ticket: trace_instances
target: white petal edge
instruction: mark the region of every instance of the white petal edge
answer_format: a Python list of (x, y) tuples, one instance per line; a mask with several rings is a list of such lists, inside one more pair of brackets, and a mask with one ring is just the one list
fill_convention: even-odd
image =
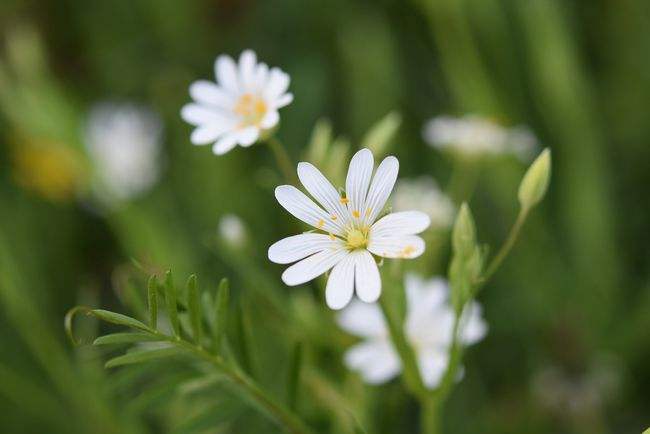
[(243, 90), (249, 92), (254, 90), (255, 80), (255, 69), (257, 62), (257, 58), (255, 52), (249, 49), (242, 51), (239, 60), (239, 77), (242, 89)]
[(374, 167), (374, 159), (372, 153), (369, 149), (364, 148), (357, 152), (352, 158), (350, 162), (346, 179), (346, 195), (349, 200), (348, 207), (352, 216), (352, 211), (357, 211), (360, 217), (363, 216), (365, 217), (368, 210), (366, 206), (366, 198)]
[(368, 212), (364, 216), (364, 222), (367, 224), (372, 224), (383, 208), (387, 200), (391, 193), (398, 175), (399, 167), (399, 161), (393, 156), (389, 156), (382, 161), (376, 171), (366, 198), (365, 207)]
[(219, 125), (209, 125), (199, 126), (193, 130), (190, 136), (190, 141), (195, 145), (204, 145), (213, 142), (223, 135), (224, 131), (223, 127)]
[(355, 265), (353, 257), (349, 254), (334, 266), (328, 278), (325, 293), (327, 305), (334, 310), (339, 310), (345, 307), (351, 301), (354, 291)]
[(357, 296), (364, 302), (371, 303), (377, 301), (381, 293), (381, 281), (377, 265), (372, 255), (366, 250), (359, 250), (352, 253), (355, 261), (355, 283)]
[(383, 217), (373, 224), (371, 230), (373, 236), (379, 238), (387, 236), (412, 235), (417, 234), (425, 230), (430, 224), (430, 217), (425, 213), (417, 211), (404, 211), (389, 214)]
[(250, 126), (240, 130), (236, 131), (237, 141), (241, 146), (246, 147), (250, 146), (258, 140), (259, 136), (259, 129), (254, 126)]
[(237, 67), (234, 61), (230, 56), (225, 55), (221, 55), (216, 59), (215, 66), (215, 71), (218, 84), (231, 94), (236, 96), (239, 92), (239, 84)]
[(293, 101), (294, 97), (292, 93), (285, 93), (285, 94), (279, 97), (273, 102), (273, 106), (277, 109), (284, 107), (288, 105)]
[(341, 197), (337, 191), (325, 176), (314, 166), (310, 163), (306, 162), (299, 162), (297, 169), (297, 173), (300, 181), (310, 195), (330, 214), (330, 218), (336, 215), (336, 220), (332, 222), (342, 231), (347, 222), (348, 217), (346, 208), (340, 202)]
[(283, 207), (296, 218), (316, 228), (338, 235), (342, 235), (340, 228), (331, 221), (331, 217), (303, 193), (295, 187), (290, 185), (283, 185), (275, 188), (275, 196), (279, 203)]
[(343, 249), (327, 249), (306, 258), (286, 269), (282, 275), (282, 279), (287, 286), (296, 286), (310, 281), (323, 274), (329, 270), (340, 261), (348, 255), (347, 251)]
[(234, 103), (233, 98), (221, 89), (219, 86), (212, 82), (205, 80), (199, 80), (193, 83), (192, 83), (189, 89), (190, 96), (197, 102), (221, 109), (230, 109)]
[(365, 303), (355, 298), (337, 317), (337, 324), (348, 333), (361, 337), (370, 338), (388, 338), (388, 331), (383, 314), (377, 303)]
[(264, 129), (269, 129), (274, 127), (279, 121), (279, 113), (275, 110), (271, 110), (266, 113), (266, 114), (260, 123), (260, 126)]
[(344, 356), (344, 362), (349, 369), (356, 371), (360, 373), (364, 381), (370, 384), (382, 384), (397, 376), (401, 370), (401, 363), (397, 354), (388, 341), (382, 340), (374, 340), (360, 343), (354, 346), (347, 351)]
[(292, 263), (329, 248), (334, 248), (338, 246), (342, 246), (342, 241), (337, 238), (333, 241), (327, 234), (306, 233), (287, 237), (277, 242), (270, 246), (268, 250), (268, 257), (272, 262), (280, 264), (288, 264)]
[(411, 259), (419, 256), (425, 251), (425, 243), (419, 236), (413, 235), (390, 237), (384, 237), (376, 238), (371, 236), (367, 249), (375, 255), (387, 258), (398, 258)]
[(443, 350), (426, 349), (428, 350), (420, 351), (417, 355), (419, 369), (424, 383), (427, 388), (432, 389), (436, 387), (440, 382), (448, 364), (448, 356)]
[(228, 133), (223, 136), (218, 140), (214, 144), (212, 148), (213, 153), (217, 155), (222, 155), (228, 152), (234, 148), (237, 144), (237, 136), (233, 133)]

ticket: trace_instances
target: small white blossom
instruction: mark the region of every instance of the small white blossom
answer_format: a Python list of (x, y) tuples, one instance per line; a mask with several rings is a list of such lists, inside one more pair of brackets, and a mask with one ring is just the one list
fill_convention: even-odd
[(234, 247), (238, 247), (243, 245), (246, 239), (246, 229), (244, 224), (240, 218), (233, 214), (227, 214), (222, 216), (219, 222), (218, 228), (219, 236), (230, 245)]
[(217, 58), (215, 64), (216, 83), (204, 80), (194, 82), (190, 87), (189, 91), (194, 102), (186, 105), (182, 108), (181, 115), (184, 120), (197, 128), (191, 133), (191, 142), (197, 145), (214, 143), (212, 149), (215, 154), (222, 155), (239, 145), (247, 147), (255, 143), (263, 132), (272, 128), (279, 123), (279, 109), (291, 103), (293, 95), (287, 92), (290, 80), (290, 76), (278, 68), (270, 68), (264, 63), (258, 63), (255, 52), (246, 49), (240, 56), (238, 64), (229, 56), (223, 54)]
[[(408, 274), (405, 280), (407, 308), (404, 330), (407, 340), (414, 350), (421, 375), (426, 387), (433, 389), (438, 385), (448, 365), (449, 350), (452, 340), (454, 312), (450, 304), (448, 283), (443, 279), (435, 278), (424, 280), (415, 274)], [(370, 384), (382, 384), (397, 376), (402, 370), (400, 358), (392, 344), (387, 326), (380, 308), (377, 304), (367, 304), (355, 300), (338, 315), (338, 323), (344, 330), (363, 339), (361, 343), (356, 344), (345, 353), (344, 362), (349, 369), (359, 372), (363, 379)], [(481, 316), (481, 306), (476, 302), (471, 302), (463, 311), (459, 331), (459, 342), (466, 346), (480, 341), (487, 333), (487, 326)]]
[(102, 199), (109, 201), (131, 199), (151, 188), (160, 176), (160, 162), (162, 125), (158, 116), (149, 109), (130, 104), (100, 103), (91, 110), (86, 127), (85, 143), (89, 154), (96, 170), (98, 184), (96, 188)]
[(421, 255), (425, 249), (424, 241), (417, 234), (429, 227), (430, 219), (426, 214), (416, 211), (408, 211), (392, 213), (378, 219), (388, 199), (397, 178), (399, 166), (398, 160), (392, 156), (385, 158), (378, 167), (373, 176), (374, 159), (370, 150), (362, 149), (353, 156), (347, 174), (345, 196), (341, 196), (319, 170), (310, 163), (303, 162), (298, 165), (298, 177), (305, 188), (321, 206), (318, 205), (294, 186), (284, 185), (276, 188), (275, 195), (279, 203), (295, 217), (314, 227), (318, 231), (288, 237), (272, 245), (268, 252), (269, 259), (275, 263), (288, 264), (300, 261), (285, 270), (282, 276), (283, 281), (290, 286), (306, 283), (331, 269), (326, 288), (326, 303), (333, 309), (341, 309), (347, 305), (355, 292), (360, 299), (366, 302), (375, 302), (381, 294), (381, 281), (374, 255), (387, 258), (414, 258)]
[(431, 218), (431, 226), (438, 229), (447, 228), (452, 225), (455, 209), (453, 203), (439, 188), (434, 179), (428, 176), (422, 176), (416, 179), (403, 179), (397, 182), (393, 200), (393, 210), (400, 211), (415, 209), (425, 213)]
[(473, 115), (467, 115), (460, 118), (445, 116), (436, 117), (426, 123), (423, 130), (424, 140), (432, 146), (441, 149), (447, 149), (471, 156), (484, 155), (513, 154), (525, 161), (530, 160), (538, 148), (538, 141), (531, 131), (522, 125), (511, 128), (504, 127), (486, 118)]

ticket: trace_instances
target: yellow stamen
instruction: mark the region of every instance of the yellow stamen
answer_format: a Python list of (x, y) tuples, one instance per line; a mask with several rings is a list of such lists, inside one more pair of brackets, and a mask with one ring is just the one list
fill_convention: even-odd
[(335, 215), (331, 215), (331, 219), (334, 221), (337, 220), (337, 216)]
[(268, 108), (265, 102), (262, 98), (252, 94), (246, 93), (241, 96), (234, 106), (233, 111), (238, 115), (242, 117), (242, 119), (239, 125), (242, 128), (249, 126), (259, 126), (266, 113)]
[(367, 209), (365, 213), (366, 216), (369, 216), (371, 214), (372, 210), (372, 208), (371, 207), (367, 208)]
[(334, 235), (331, 233), (329, 233), (329, 238), (333, 241), (336, 239)]
[(360, 216), (360, 215), (359, 211), (355, 210), (352, 213), (352, 214), (355, 218), (359, 218)]
[(349, 203), (349, 199), (345, 197), (341, 197), (340, 199), (340, 203), (342, 204), (346, 204)]
[(408, 257), (412, 255), (415, 251), (415, 247), (411, 245), (407, 245), (402, 251), (402, 256), (404, 257)]
[(322, 229), (325, 223), (326, 222), (322, 219), (320, 219), (317, 224), (317, 228), (320, 229)]

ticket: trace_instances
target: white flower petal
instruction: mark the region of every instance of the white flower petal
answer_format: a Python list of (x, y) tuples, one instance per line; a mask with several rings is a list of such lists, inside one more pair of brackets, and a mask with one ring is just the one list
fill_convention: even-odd
[(365, 205), (369, 186), (374, 166), (374, 159), (371, 151), (364, 148), (356, 153), (351, 159), (346, 179), (346, 195), (349, 200), (348, 206), (349, 212), (356, 211), (360, 214), (358, 215), (366, 217), (368, 210)]
[(444, 349), (436, 350), (429, 349), (425, 350), (421, 350), (417, 355), (419, 369), (424, 383), (427, 388), (432, 389), (436, 387), (440, 382), (447, 367), (448, 361), (448, 356)]
[(238, 74), (236, 65), (234, 61), (230, 56), (224, 55), (220, 55), (215, 62), (215, 71), (217, 80), (220, 86), (230, 93), (235, 95), (240, 91), (239, 86)]
[(366, 212), (363, 217), (365, 223), (372, 224), (383, 208), (392, 190), (396, 180), (399, 169), (399, 161), (393, 156), (389, 156), (384, 159), (379, 166), (376, 171), (366, 198), (365, 204)]
[(256, 55), (252, 50), (248, 49), (243, 51), (240, 56), (239, 61), (239, 77), (241, 85), (243, 89), (242, 90), (250, 92), (254, 90), (255, 82), (255, 68), (257, 60)]
[(425, 243), (420, 237), (413, 235), (390, 237), (381, 237), (377, 238), (373, 237), (371, 231), (371, 235), (367, 249), (375, 255), (387, 258), (415, 258), (421, 255), (425, 249)]
[(267, 99), (272, 100), (276, 99), (287, 91), (290, 81), (290, 76), (278, 68), (273, 67), (269, 72), (268, 81), (264, 90), (264, 94)]
[(187, 122), (193, 125), (199, 125), (212, 123), (220, 123), (224, 118), (223, 116), (213, 110), (195, 103), (191, 103), (183, 106), (181, 113), (181, 117)]
[(237, 141), (240, 145), (246, 147), (250, 146), (256, 142), (259, 137), (259, 129), (254, 126), (250, 126), (240, 130), (236, 133)]
[(359, 343), (345, 353), (344, 360), (349, 369), (358, 371), (366, 382), (372, 384), (381, 384), (386, 382), (398, 375), (401, 370), (401, 361), (389, 342), (382, 340)]
[(430, 225), (430, 219), (427, 214), (417, 211), (404, 211), (389, 214), (383, 217), (372, 225), (371, 231), (374, 237), (394, 236), (405, 235), (412, 235), (417, 234), (425, 230)]
[(376, 302), (381, 293), (381, 281), (377, 265), (371, 254), (366, 250), (359, 250), (351, 253), (355, 261), (355, 275), (356, 291), (357, 295), (363, 302), (370, 303)]
[(214, 144), (212, 148), (213, 153), (217, 155), (222, 155), (226, 153), (235, 147), (237, 143), (237, 139), (236, 135), (232, 133), (228, 133), (223, 136), (218, 140)]
[(282, 275), (282, 279), (284, 283), (290, 286), (296, 286), (310, 281), (326, 272), (349, 254), (344, 248), (327, 249), (306, 258), (286, 269)]
[(338, 310), (346, 306), (351, 300), (354, 290), (355, 266), (355, 262), (352, 255), (348, 255), (335, 265), (328, 278), (326, 289), (326, 303), (331, 309)]
[(294, 97), (292, 93), (286, 93), (274, 100), (273, 106), (277, 109), (284, 107), (288, 105), (293, 101)]
[(448, 298), (449, 288), (446, 280), (441, 278), (432, 278), (425, 281), (420, 275), (413, 273), (408, 273), (405, 278), (405, 288), (408, 310), (413, 312), (424, 306), (429, 311), (440, 308)]
[(195, 128), (191, 134), (190, 139), (191, 142), (196, 145), (203, 145), (214, 142), (216, 140), (223, 134), (225, 130), (221, 124), (209, 124)]
[(266, 86), (268, 79), (269, 70), (268, 66), (264, 63), (259, 63), (256, 68), (254, 77), (255, 87), (258, 93), (262, 91)]
[(304, 222), (316, 228), (338, 235), (342, 235), (338, 225), (334, 224), (329, 215), (319, 207), (303, 193), (295, 187), (288, 185), (284, 185), (276, 188), (275, 193), (276, 198), (280, 204), (282, 206), (295, 217)]
[(336, 219), (332, 223), (338, 227), (342, 233), (347, 222), (347, 211), (341, 202), (341, 198), (338, 192), (321, 172), (314, 166), (310, 163), (302, 162), (298, 164), (297, 172), (299, 179), (305, 188), (311, 195), (330, 215), (330, 219), (336, 215)]
[(260, 125), (263, 129), (269, 129), (274, 127), (279, 121), (279, 113), (275, 110), (269, 110), (264, 117), (261, 122)]
[(473, 344), (483, 339), (487, 333), (488, 327), (486, 323), (482, 318), (482, 310), (480, 305), (476, 302), (473, 302), (466, 306), (462, 313), (460, 329), (460, 338), (464, 344), (468, 345)]
[(313, 254), (324, 250), (334, 248), (343, 244), (341, 240), (337, 238), (333, 241), (328, 235), (313, 233), (306, 233), (285, 238), (273, 244), (268, 251), (268, 257), (272, 262), (280, 264), (287, 264), (295, 262)]
[(388, 338), (388, 332), (384, 317), (379, 306), (375, 303), (366, 303), (359, 300), (354, 300), (337, 316), (337, 322), (339, 326), (349, 333), (360, 337), (371, 338)]
[(192, 98), (197, 102), (222, 109), (230, 109), (234, 103), (232, 96), (223, 91), (219, 86), (212, 82), (205, 80), (200, 80), (195, 82), (190, 86), (189, 91)]

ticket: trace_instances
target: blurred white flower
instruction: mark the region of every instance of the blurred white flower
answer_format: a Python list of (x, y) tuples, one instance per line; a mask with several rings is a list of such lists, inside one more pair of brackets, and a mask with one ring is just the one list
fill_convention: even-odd
[(285, 270), (282, 276), (283, 281), (290, 286), (306, 283), (331, 269), (326, 288), (326, 302), (333, 309), (341, 309), (349, 303), (355, 290), (358, 297), (365, 302), (375, 302), (381, 294), (381, 282), (378, 268), (373, 255), (389, 258), (414, 258), (422, 254), (425, 248), (424, 241), (417, 235), (428, 227), (430, 220), (426, 214), (414, 210), (389, 214), (377, 220), (395, 184), (399, 167), (398, 160), (392, 156), (385, 158), (378, 167), (373, 178), (374, 159), (370, 150), (362, 149), (354, 155), (350, 163), (346, 181), (346, 195), (342, 197), (316, 167), (309, 163), (303, 162), (298, 164), (298, 177), (305, 188), (321, 206), (319, 206), (294, 186), (284, 185), (276, 188), (275, 195), (279, 203), (295, 217), (324, 233), (312, 232), (288, 237), (272, 245), (268, 252), (269, 259), (275, 263), (286, 264), (300, 261)]
[(219, 236), (227, 243), (231, 246), (236, 247), (242, 246), (246, 240), (246, 229), (242, 220), (237, 216), (233, 214), (226, 214), (221, 217), (218, 227)]
[[(407, 310), (404, 328), (406, 337), (415, 352), (420, 372), (426, 387), (433, 389), (438, 385), (447, 367), (449, 348), (452, 340), (454, 312), (449, 300), (449, 290), (447, 282), (439, 277), (425, 280), (415, 274), (408, 274), (405, 279), (405, 286), (407, 301)], [(387, 326), (380, 308), (377, 304), (367, 304), (355, 300), (338, 315), (338, 323), (344, 330), (363, 339), (361, 343), (356, 344), (345, 353), (345, 364), (349, 369), (359, 372), (363, 379), (370, 384), (378, 384), (385, 383), (399, 374), (402, 369), (400, 358), (392, 344)], [(459, 340), (465, 346), (473, 344), (481, 340), (487, 332), (487, 326), (482, 318), (480, 305), (476, 302), (472, 302), (465, 307), (462, 316), (459, 331)]]
[(538, 146), (538, 141), (532, 132), (524, 126), (509, 128), (504, 127), (486, 118), (473, 115), (467, 115), (459, 118), (440, 116), (432, 119), (426, 123), (423, 129), (424, 140), (432, 146), (441, 149), (447, 149), (471, 156), (505, 154), (513, 154), (525, 161), (530, 160), (536, 153)]
[(397, 182), (393, 200), (393, 207), (394, 211), (401, 211), (414, 209), (426, 213), (430, 218), (432, 227), (440, 229), (449, 227), (452, 224), (455, 210), (453, 203), (439, 188), (434, 179), (428, 176), (422, 176), (416, 179), (403, 179)]
[(278, 110), (292, 102), (293, 95), (287, 92), (290, 80), (290, 76), (278, 68), (270, 68), (264, 63), (258, 63), (254, 51), (246, 50), (240, 56), (238, 65), (230, 56), (222, 55), (217, 58), (215, 64), (216, 83), (204, 80), (195, 81), (190, 87), (189, 92), (195, 102), (185, 105), (180, 114), (185, 121), (197, 127), (192, 133), (191, 142), (197, 145), (213, 143), (213, 152), (218, 155), (224, 154), (238, 145), (248, 147), (257, 141), (263, 131), (273, 128), (279, 121)]
[(94, 165), (98, 179), (97, 192), (104, 199), (110, 201), (131, 199), (148, 190), (158, 180), (160, 173), (160, 162), (162, 125), (158, 116), (149, 109), (131, 104), (100, 103), (91, 109), (86, 127), (85, 143), (89, 154)]

